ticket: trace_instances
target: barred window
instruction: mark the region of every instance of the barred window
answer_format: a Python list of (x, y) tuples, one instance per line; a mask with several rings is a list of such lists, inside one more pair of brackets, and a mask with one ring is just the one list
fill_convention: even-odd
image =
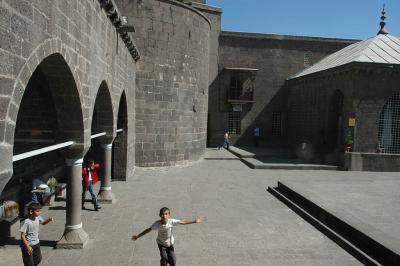
[(228, 121), (228, 128), (229, 134), (241, 134), (241, 112), (239, 111), (231, 111), (229, 112)]
[(272, 136), (274, 136), (278, 137), (282, 136), (282, 128), (283, 124), (282, 122), (283, 116), (282, 112), (273, 112), (272, 115)]
[(382, 111), (380, 115), (378, 129), (378, 136), (379, 150), (384, 153), (400, 154), (400, 93), (397, 93), (391, 97), (384, 106)]

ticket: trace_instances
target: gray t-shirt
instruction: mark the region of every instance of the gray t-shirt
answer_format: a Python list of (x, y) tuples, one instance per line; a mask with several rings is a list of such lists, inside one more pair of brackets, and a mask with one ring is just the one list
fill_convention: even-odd
[(157, 243), (163, 246), (168, 247), (169, 247), (174, 244), (174, 238), (172, 234), (172, 227), (179, 224), (180, 220), (174, 219), (169, 219), (165, 225), (161, 223), (161, 219), (155, 222), (151, 225), (151, 229), (154, 230), (158, 230)]
[(39, 243), (39, 224), (45, 221), (44, 220), (40, 215), (39, 217), (35, 217), (34, 221), (33, 219), (28, 218), (23, 221), (22, 220), (21, 226), (19, 231), (26, 234), (26, 238), (28, 242), (31, 246), (35, 245)]

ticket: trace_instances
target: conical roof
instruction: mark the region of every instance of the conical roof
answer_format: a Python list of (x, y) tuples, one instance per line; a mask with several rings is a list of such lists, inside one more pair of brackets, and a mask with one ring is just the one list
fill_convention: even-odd
[(289, 79), (293, 79), (330, 69), (355, 62), (366, 63), (395, 64), (400, 64), (400, 39), (389, 34), (378, 34), (378, 35), (370, 38), (364, 41), (358, 42), (348, 46), (324, 58), (315, 64), (305, 69), (291, 77)]

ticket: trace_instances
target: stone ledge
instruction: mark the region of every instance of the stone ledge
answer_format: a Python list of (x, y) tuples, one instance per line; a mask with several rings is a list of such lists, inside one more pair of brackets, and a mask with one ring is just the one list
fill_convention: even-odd
[(335, 43), (339, 42), (351, 44), (352, 44), (361, 40), (354, 39), (350, 39), (328, 38), (321, 37), (305, 36), (283, 35), (276, 34), (258, 33), (241, 32), (227, 31), (221, 31), (221, 37), (230, 37), (243, 38), (266, 39), (280, 40), (297, 41), (311, 41), (324, 42), (331, 43), (331, 42)]
[(124, 42), (127, 48), (135, 62), (139, 60), (140, 59), (140, 55), (134, 42), (130, 35), (126, 32), (120, 31), (123, 26), (123, 25), (121, 17), (120, 12), (117, 7), (117, 6), (113, 0), (98, 0), (101, 6), (105, 11), (107, 15), (111, 22), (114, 26)]
[(210, 21), (205, 15), (195, 8), (194, 9), (191, 5), (175, 0), (158, 0), (156, 1), (165, 2), (174, 5), (182, 7), (190, 10), (199, 15), (209, 24), (209, 25), (211, 29), (211, 23)]
[(221, 14), (223, 12), (221, 8), (213, 6), (207, 5), (208, 4), (203, 4), (195, 2), (191, 2), (188, 4), (195, 8), (201, 11), (217, 13)]

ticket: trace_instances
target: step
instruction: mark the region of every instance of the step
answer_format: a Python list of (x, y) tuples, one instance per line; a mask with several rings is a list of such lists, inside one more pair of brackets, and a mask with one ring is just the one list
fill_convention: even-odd
[(231, 145), (229, 151), (240, 158), (264, 158), (277, 157), (281, 158), (290, 159), (296, 158), (296, 156), (293, 152), (293, 151), (276, 147), (253, 148), (239, 148)]
[(255, 154), (238, 148), (233, 146), (230, 146), (229, 151), (236, 156), (240, 158), (251, 158), (255, 157)]
[(338, 166), (326, 165), (313, 164), (295, 163), (264, 163), (254, 158), (241, 158), (241, 161), (248, 166), (253, 169), (274, 169), (295, 170), (338, 170)]
[[(269, 193), (270, 192), (283, 202), (290, 207), (293, 205), (293, 210), (300, 208), (315, 220), (322, 224), (331, 231), (354, 246), (351, 250), (355, 248), (361, 252), (350, 253), (360, 260), (361, 253), (366, 255), (372, 261), (368, 263), (362, 262), (368, 265), (400, 265), (400, 244), (398, 240), (387, 235), (378, 229), (366, 224), (362, 221), (346, 216), (345, 212), (338, 212), (326, 207), (321, 206), (316, 203), (316, 199), (312, 201), (281, 182), (278, 182), (277, 188), (268, 188)], [(290, 204), (286, 203), (290, 200)], [(322, 229), (321, 232), (325, 233)]]

